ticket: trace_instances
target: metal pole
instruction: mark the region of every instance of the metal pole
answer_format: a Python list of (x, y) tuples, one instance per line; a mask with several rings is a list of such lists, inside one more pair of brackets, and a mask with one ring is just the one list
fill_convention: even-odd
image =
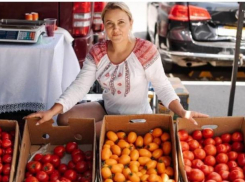
[(232, 116), (233, 110), (234, 100), (236, 84), (237, 77), (238, 65), (240, 50), (240, 46), (242, 35), (243, 24), (244, 14), (244, 7), (245, 3), (244, 2), (240, 2), (239, 8), (238, 23), (237, 29), (236, 40), (235, 55), (233, 63), (232, 78), (231, 78), (232, 80), (230, 93), (229, 104), (228, 112), (228, 116)]

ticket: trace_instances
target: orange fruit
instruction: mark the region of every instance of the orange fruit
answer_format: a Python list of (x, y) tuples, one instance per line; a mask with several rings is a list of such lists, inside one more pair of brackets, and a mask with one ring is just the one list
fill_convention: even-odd
[(117, 164), (117, 160), (109, 158), (110, 159), (106, 159), (105, 162), (105, 164), (110, 165), (108, 166), (112, 165)]
[(130, 173), (128, 177), (128, 179), (132, 182), (140, 182), (140, 178), (135, 174), (137, 173)]
[(106, 134), (107, 138), (112, 141), (115, 142), (118, 140), (118, 137), (116, 133), (112, 131), (108, 131)]
[(157, 161), (153, 160), (152, 160), (148, 162), (147, 162), (144, 167), (147, 171), (148, 170), (152, 168), (153, 169), (155, 169), (157, 165)]
[(149, 143), (146, 148), (150, 151), (152, 152), (153, 151), (159, 148), (159, 145), (155, 144), (157, 143), (151, 142), (153, 143)]
[(163, 154), (163, 150), (161, 149), (157, 149), (153, 151), (152, 156), (153, 159), (159, 159)]
[(117, 144), (121, 149), (128, 148), (129, 148), (130, 144), (129, 146), (129, 143), (122, 139), (120, 140), (119, 140)]
[(125, 165), (129, 163), (130, 161), (130, 157), (128, 155), (124, 154), (120, 156), (118, 162), (121, 164)]
[(115, 174), (116, 173), (121, 173), (123, 169), (121, 166), (122, 165), (116, 164), (115, 164), (111, 166), (111, 172)]
[(125, 176), (121, 173), (116, 173), (113, 179), (114, 179), (115, 182), (124, 182), (126, 180)]
[(131, 173), (131, 169), (129, 167), (125, 167), (127, 168), (124, 168), (122, 172), (127, 179), (129, 177), (127, 176)]
[(171, 135), (167, 132), (163, 132), (162, 136), (161, 134), (161, 139), (163, 142), (168, 141), (171, 139), (170, 136)]
[(165, 164), (162, 162), (158, 162), (157, 164), (157, 168), (158, 174), (163, 174), (165, 171)]
[(103, 167), (101, 170), (101, 174), (103, 178), (103, 179), (107, 179), (112, 177), (112, 174), (110, 169), (108, 168), (110, 167)]
[(167, 168), (166, 166), (165, 173), (169, 176), (173, 176), (174, 175), (174, 171), (172, 167), (168, 166)]
[(145, 164), (151, 160), (151, 158), (149, 157), (139, 157), (138, 162), (139, 160), (140, 165), (144, 166)]
[(128, 134), (127, 141), (130, 143), (134, 143), (135, 142), (137, 138), (137, 134), (135, 132), (131, 132)]
[(131, 152), (129, 148), (125, 148), (123, 149), (121, 154), (124, 155), (122, 154), (130, 155)]
[(170, 154), (172, 149), (171, 142), (169, 141), (165, 141), (162, 146), (163, 154), (165, 155), (169, 155)]
[(158, 145), (162, 144), (161, 143), (161, 139), (159, 138), (154, 138), (153, 141), (155, 143)]
[(126, 133), (121, 131), (116, 133), (118, 137), (118, 139), (125, 139), (126, 137)]
[(104, 160), (109, 159), (112, 154), (111, 150), (108, 148), (104, 148), (103, 150), (102, 148), (101, 155), (101, 159)]
[(145, 146), (152, 142), (153, 141), (153, 137), (151, 133), (147, 133), (144, 137), (143, 142)]
[(144, 143), (142, 142), (144, 141), (142, 136), (138, 136), (135, 142), (136, 149), (137, 148), (142, 148)]
[(151, 182), (158, 182), (162, 179), (159, 178), (161, 177), (156, 174), (150, 174), (148, 178), (148, 181)]
[(169, 177), (166, 173), (162, 173), (164, 174), (161, 174), (162, 181), (164, 182), (168, 182), (169, 178)]
[(135, 149), (131, 151), (130, 156), (130, 157), (132, 161), (137, 161), (139, 157), (139, 151)]
[(165, 165), (166, 167), (171, 165), (171, 157), (169, 156), (163, 156), (158, 159), (159, 163), (161, 160)]
[(152, 135), (154, 138), (159, 137), (163, 134), (161, 133), (163, 133), (161, 128), (155, 128), (154, 130), (153, 128)]
[(149, 150), (145, 149), (139, 149), (139, 155), (142, 157), (147, 157), (151, 158), (152, 156), (152, 154)]
[(141, 181), (147, 181), (147, 180), (149, 176), (148, 174), (143, 174), (140, 178)]
[(112, 147), (111, 145), (111, 150), (113, 154), (120, 156), (121, 154), (121, 148), (117, 145), (113, 145)]

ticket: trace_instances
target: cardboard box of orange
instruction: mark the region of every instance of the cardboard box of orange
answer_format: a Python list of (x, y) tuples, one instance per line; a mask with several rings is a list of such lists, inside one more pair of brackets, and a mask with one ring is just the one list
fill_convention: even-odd
[[(102, 126), (101, 131), (99, 147), (99, 169), (101, 169), (102, 164), (101, 161), (101, 151), (106, 138), (106, 134), (108, 131), (112, 131), (116, 132), (119, 131), (123, 131), (127, 134), (132, 131), (136, 132), (138, 136), (139, 135), (143, 136), (155, 128), (160, 127), (163, 131), (167, 131), (169, 132), (171, 136), (172, 152), (172, 162), (174, 170), (174, 178), (176, 182), (178, 182), (178, 169), (176, 147), (176, 142), (175, 138), (173, 121), (171, 116), (169, 115), (155, 114), (144, 114), (140, 115), (114, 115), (106, 116), (104, 117)], [(104, 181), (102, 179), (101, 170), (98, 171), (101, 173), (98, 175), (100, 181)]]
[[(197, 120), (198, 125), (194, 125), (191, 121), (184, 119), (181, 118), (177, 119), (177, 124), (176, 129), (177, 127), (177, 132), (182, 129), (186, 130), (189, 134), (196, 130), (201, 130), (205, 128), (212, 128), (214, 131), (214, 137), (219, 136), (220, 136), (225, 133), (232, 133), (236, 131), (240, 131), (244, 134), (242, 135), (245, 136), (245, 118), (243, 117), (215, 117), (211, 118), (195, 118), (196, 122)], [(180, 141), (178, 135), (177, 136), (177, 141), (179, 168), (181, 175), (183, 179), (183, 182), (188, 182), (188, 181), (185, 170), (184, 169), (183, 154), (182, 156)]]
[(0, 127), (2, 128), (2, 132), (7, 131), (5, 132), (15, 131), (15, 135), (14, 142), (12, 158), (11, 167), (10, 172), (9, 181), (13, 181), (15, 176), (16, 170), (16, 163), (18, 158), (19, 146), (20, 141), (19, 126), (17, 121), (13, 120), (0, 120)]
[(47, 150), (48, 152), (52, 152), (55, 146), (59, 145), (63, 145), (69, 142), (77, 142), (79, 147), (84, 151), (91, 150), (93, 151), (93, 162), (92, 181), (95, 182), (95, 161), (96, 139), (95, 124), (94, 119), (69, 119), (69, 126), (54, 126), (51, 124), (55, 121), (51, 120), (40, 125), (36, 126), (37, 119), (30, 119), (26, 121), (22, 141), (18, 167), (17, 169), (16, 182), (24, 181), (25, 175), (26, 165), (29, 159), (32, 155), (34, 153), (38, 150), (43, 146), (47, 144), (50, 144)]

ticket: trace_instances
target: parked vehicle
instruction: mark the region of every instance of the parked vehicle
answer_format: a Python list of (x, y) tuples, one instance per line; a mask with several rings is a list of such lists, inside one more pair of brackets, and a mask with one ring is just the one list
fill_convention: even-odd
[(37, 12), (39, 15), (39, 20), (42, 20), (46, 18), (57, 18), (57, 25), (67, 30), (74, 37), (73, 46), (81, 67), (86, 55), (92, 44), (100, 39), (103, 39), (103, 33), (104, 27), (101, 18), (101, 13), (106, 3), (104, 2), (0, 2), (0, 19), (25, 19), (25, 13)]
[[(163, 65), (166, 72), (170, 72), (172, 68), (173, 63), (184, 67), (199, 66), (209, 64), (213, 66), (231, 66), (234, 59), (236, 39), (236, 31), (237, 27), (239, 3), (235, 2), (226, 3), (216, 2), (179, 2), (181, 3), (173, 2), (149, 2), (147, 6), (148, 19), (147, 22), (147, 28), (148, 38), (157, 45), (162, 56)], [(241, 53), (245, 54), (244, 39), (242, 39), (241, 46)], [(243, 32), (243, 37), (245, 37), (245, 32)]]

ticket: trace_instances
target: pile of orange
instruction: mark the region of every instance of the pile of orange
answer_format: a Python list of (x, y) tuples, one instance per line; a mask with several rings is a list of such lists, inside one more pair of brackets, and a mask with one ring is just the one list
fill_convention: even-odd
[(122, 131), (117, 132), (109, 131), (106, 134), (106, 139), (101, 152), (102, 165), (101, 172), (104, 182), (123, 182), (127, 181), (136, 182), (176, 182), (172, 179), (174, 175), (174, 170), (172, 166), (171, 149), (172, 151), (171, 142), (171, 138), (168, 132), (164, 131), (160, 128), (156, 128), (151, 131), (143, 136), (138, 136), (135, 132), (131, 132), (127, 134)]

